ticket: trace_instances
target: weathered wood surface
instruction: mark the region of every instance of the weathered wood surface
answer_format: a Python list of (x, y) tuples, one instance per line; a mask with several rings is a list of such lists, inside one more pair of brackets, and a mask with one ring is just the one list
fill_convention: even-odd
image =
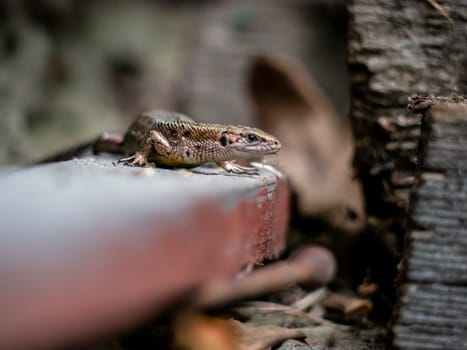
[(397, 309), (398, 315), (394, 328), (395, 345), (403, 349), (455, 349), (465, 348), (467, 339), (467, 253), (467, 101), (461, 98), (453, 99), (423, 99), (412, 100), (411, 109), (424, 114), (419, 174), (413, 200), (401, 279), (400, 298)]
[[(400, 248), (406, 230), (404, 225), (409, 211), (410, 195), (416, 180), (416, 171), (419, 158), (419, 143), (421, 135), (421, 115), (407, 110), (408, 97), (417, 94), (451, 95), (452, 93), (465, 94), (467, 90), (466, 67), (467, 55), (467, 4), (464, 0), (442, 1), (421, 1), (417, 0), (397, 1), (350, 0), (348, 4), (349, 16), (349, 58), (352, 94), (352, 108), (350, 113), (355, 133), (356, 147), (355, 166), (363, 182), (369, 219), (369, 228), (398, 243), (394, 251)], [(455, 299), (453, 295), (433, 294), (431, 307), (408, 306), (417, 298), (408, 298), (418, 291), (438, 287), (429, 283), (441, 283), (445, 289), (450, 289), (448, 283), (458, 283), (465, 275), (462, 253), (462, 233), (464, 228), (452, 226), (454, 220), (448, 215), (454, 215), (452, 204), (462, 205), (462, 182), (445, 183), (446, 179), (437, 181), (433, 179), (420, 187), (418, 206), (419, 219), (426, 224), (429, 217), (442, 223), (434, 236), (423, 228), (412, 231), (409, 235), (427, 238), (414, 240), (409, 250), (412, 257), (399, 306), (400, 314), (395, 330), (396, 344), (402, 348), (412, 348), (422, 345), (427, 348), (435, 348), (446, 339), (445, 326), (436, 329), (434, 320), (438, 319), (440, 323), (449, 320), (450, 331), (454, 334), (459, 329), (452, 317), (443, 315), (462, 314), (462, 308), (457, 306), (455, 311), (447, 307)], [(451, 160), (451, 166), (460, 167), (466, 162), (460, 158), (455, 163), (453, 157), (463, 151), (463, 145), (459, 142), (454, 149), (446, 149), (441, 145), (432, 144), (425, 164), (438, 161), (442, 167)], [(394, 254), (393, 271), (373, 268), (373, 279), (381, 285), (386, 284), (390, 296), (392, 285), (386, 283), (394, 278), (398, 256)], [(458, 194), (459, 198), (436, 198), (437, 206), (448, 206), (444, 211), (420, 200), (431, 193), (443, 193), (446, 189)], [(415, 333), (426, 325), (432, 336), (428, 338), (428, 333)], [(445, 217), (430, 216), (431, 211)], [(423, 322), (424, 317), (431, 317), (431, 321)]]
[(426, 1), (415, 0), (395, 1), (352, 0), (349, 4), (349, 59), (352, 87), (352, 109), (351, 114), (356, 138), (356, 165), (366, 184), (369, 216), (386, 217), (389, 209), (399, 211), (399, 215), (392, 215), (398, 223), (405, 215), (417, 160), (417, 150), (420, 133), (420, 116), (407, 111), (408, 96), (419, 94), (449, 95), (453, 92), (467, 93), (466, 65), (467, 52), (467, 2), (463, 0), (437, 1), (448, 14), (449, 18)]
[(152, 317), (199, 283), (213, 278), (235, 274), (246, 264), (276, 256), (284, 247), (288, 213), (288, 186), (286, 181), (265, 170), (258, 176), (200, 175), (182, 169), (175, 170), (113, 166), (111, 160), (103, 156), (98, 159), (82, 159), (20, 169), (8, 169), (0, 174), (0, 349), (49, 349), (117, 331), (136, 324), (145, 318)]

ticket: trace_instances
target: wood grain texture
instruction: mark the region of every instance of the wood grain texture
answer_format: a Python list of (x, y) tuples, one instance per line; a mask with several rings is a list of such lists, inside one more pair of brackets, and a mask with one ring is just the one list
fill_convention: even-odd
[(354, 0), (348, 5), (349, 13), (349, 61), (351, 74), (353, 103), (351, 112), (357, 143), (356, 165), (362, 176), (371, 178), (381, 185), (378, 191), (367, 189), (369, 215), (381, 216), (381, 203), (401, 209), (403, 215), (408, 204), (408, 192), (414, 183), (412, 177), (417, 161), (417, 150), (420, 133), (420, 115), (407, 112), (408, 95), (419, 94), (449, 95), (453, 92), (462, 93), (467, 91), (466, 67), (467, 57), (467, 4), (464, 0), (438, 1), (453, 20), (452, 24), (443, 14), (431, 6), (428, 1), (386, 1)]
[(467, 307), (465, 303), (467, 295), (467, 227), (467, 142), (467, 103), (463, 98), (444, 99), (429, 98), (424, 100), (433, 106), (418, 110), (423, 116), (420, 170), (417, 176), (417, 185), (414, 192), (409, 227), (406, 238), (407, 242), (403, 263), (397, 321), (394, 328), (395, 345), (403, 349), (444, 349), (464, 348), (467, 341)]
[(156, 316), (169, 305), (180, 301), (179, 297), (204, 281), (234, 274), (247, 264), (276, 257), (285, 247), (289, 200), (289, 189), (286, 181), (263, 169), (258, 176), (201, 175), (181, 170), (138, 168), (112, 165), (117, 158), (97, 158), (81, 159), (1, 172), (0, 183), (0, 349), (40, 349), (65, 348), (136, 326), (146, 319)]
[[(449, 18), (429, 1), (387, 1), (353, 0), (348, 3), (349, 21), (349, 58), (352, 94), (351, 117), (354, 129), (356, 144), (355, 166), (363, 182), (370, 222), (379, 223), (378, 231), (402, 241), (404, 234), (411, 244), (405, 249), (407, 266), (403, 267), (397, 307), (399, 311), (394, 327), (395, 345), (403, 349), (427, 348), (460, 348), (467, 340), (460, 335), (466, 327), (453, 315), (465, 317), (457, 295), (465, 296), (467, 289), (464, 285), (467, 268), (465, 262), (465, 230), (462, 223), (466, 196), (464, 172), (467, 167), (465, 159), (465, 126), (454, 111), (429, 112), (437, 116), (443, 115), (441, 121), (433, 121), (431, 129), (424, 130), (430, 137), (423, 146), (425, 156), (421, 160), (419, 151), (422, 128), (422, 112), (426, 112), (426, 106), (415, 113), (407, 110), (408, 97), (415, 94), (438, 95), (465, 94), (467, 90), (467, 3), (461, 0), (437, 1)], [(421, 178), (412, 215), (413, 225), (408, 233), (406, 223), (410, 207), (411, 191)], [(374, 274), (384, 281), (394, 277), (377, 270)], [(427, 169), (417, 176), (419, 163)], [(444, 99), (444, 108), (456, 108)]]

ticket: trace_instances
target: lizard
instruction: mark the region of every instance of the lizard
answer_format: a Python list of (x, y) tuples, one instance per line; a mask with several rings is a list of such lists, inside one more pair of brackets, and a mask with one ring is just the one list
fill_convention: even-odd
[[(93, 153), (107, 152), (126, 155), (117, 162), (132, 166), (162, 166), (192, 168), (207, 163), (214, 162), (229, 173), (240, 174), (258, 174), (258, 167), (247, 167), (235, 163), (236, 160), (253, 158), (276, 153), (281, 149), (281, 143), (273, 136), (257, 128), (237, 125), (228, 125), (208, 123), (198, 123), (186, 115), (177, 112), (161, 110), (150, 110), (139, 115), (129, 127), (124, 135), (108, 133), (104, 133), (92, 144)], [(79, 147), (84, 149), (85, 145)]]

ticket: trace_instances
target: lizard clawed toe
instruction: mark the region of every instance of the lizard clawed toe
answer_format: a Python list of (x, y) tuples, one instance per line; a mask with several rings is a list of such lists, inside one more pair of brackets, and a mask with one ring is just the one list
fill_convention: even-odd
[(234, 163), (234, 161), (226, 161), (218, 164), (220, 166), (225, 170), (230, 173), (239, 174), (257, 175), (259, 174), (259, 170), (257, 168), (253, 167), (248, 167), (239, 165)]
[(130, 161), (134, 159), (135, 158), (134, 154), (133, 156), (122, 158), (117, 161), (116, 164), (119, 164), (124, 163), (125, 165), (129, 165)]
[(156, 165), (152, 163), (148, 163), (146, 158), (141, 152), (137, 152), (132, 156), (120, 159), (117, 163), (117, 164), (122, 163), (124, 163), (129, 166), (144, 166), (148, 164), (155, 166)]

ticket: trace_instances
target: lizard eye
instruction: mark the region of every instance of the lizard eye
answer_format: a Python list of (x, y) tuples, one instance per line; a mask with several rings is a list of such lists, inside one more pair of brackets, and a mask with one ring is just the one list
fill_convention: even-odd
[(258, 139), (256, 135), (252, 133), (251, 133), (247, 135), (247, 139), (249, 142), (253, 142), (258, 141)]

